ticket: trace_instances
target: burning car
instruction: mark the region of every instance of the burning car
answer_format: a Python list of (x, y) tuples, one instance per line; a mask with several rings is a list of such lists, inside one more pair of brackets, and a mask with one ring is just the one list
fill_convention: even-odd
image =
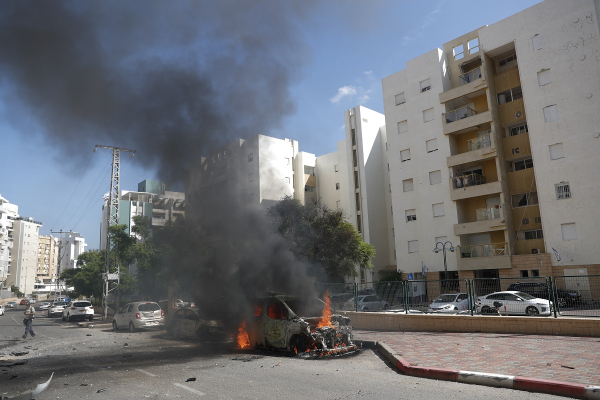
[(237, 338), (238, 346), (242, 348), (252, 347), (274, 349), (309, 356), (335, 355), (359, 351), (358, 347), (352, 342), (352, 329), (349, 318), (338, 314), (332, 314), (327, 292), (324, 297), (324, 302), (318, 299), (302, 299), (297, 297), (282, 295), (273, 295), (256, 300), (254, 304), (254, 315), (249, 321), (242, 321)]

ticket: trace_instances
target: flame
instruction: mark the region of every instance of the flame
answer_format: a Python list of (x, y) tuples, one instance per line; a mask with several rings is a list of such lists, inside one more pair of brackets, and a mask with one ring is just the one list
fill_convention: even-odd
[(322, 317), (317, 326), (319, 328), (331, 326), (333, 326), (331, 320), (332, 313), (331, 308), (331, 301), (329, 297), (329, 291), (325, 291), (327, 292), (323, 295), (324, 302), (325, 300), (325, 305), (323, 309), (323, 313)]
[(250, 342), (248, 334), (246, 330), (246, 321), (242, 321), (238, 329), (237, 342), (239, 348), (244, 349), (250, 347)]

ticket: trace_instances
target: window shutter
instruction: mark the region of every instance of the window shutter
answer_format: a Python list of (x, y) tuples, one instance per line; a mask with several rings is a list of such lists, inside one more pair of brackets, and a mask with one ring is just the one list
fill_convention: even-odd
[(412, 241), (408, 241), (408, 252), (411, 253), (418, 253), (419, 251), (418, 240), (414, 240)]
[(396, 105), (399, 105), (405, 103), (406, 101), (404, 92), (399, 94), (395, 95)]
[(548, 84), (552, 82), (552, 79), (549, 68), (541, 71), (537, 73), (538, 81), (539, 86), (543, 86)]
[(435, 244), (437, 247), (437, 243), (440, 242), (443, 244), (448, 240), (448, 237), (446, 236), (442, 236), (440, 237), (436, 237), (435, 240)]
[(571, 223), (567, 224), (561, 224), (561, 228), (562, 236), (563, 240), (576, 240), (577, 238), (577, 234), (576, 227), (575, 223)]
[(430, 89), (431, 87), (431, 83), (429, 78), (420, 82), (420, 86), (421, 92), (424, 92)]
[(408, 127), (406, 119), (405, 121), (398, 122), (398, 133), (400, 134), (404, 133), (408, 131)]
[(423, 111), (423, 120), (424, 122), (428, 122), (434, 120), (434, 110), (435, 109), (431, 108)]
[(443, 216), (445, 215), (444, 204), (445, 203), (437, 203), (432, 205), (433, 215), (434, 217)]
[(427, 141), (426, 142), (426, 149), (428, 153), (431, 152), (438, 150), (437, 139), (432, 139)]
[(551, 145), (549, 147), (550, 156), (551, 160), (555, 160), (557, 159), (564, 158), (564, 150), (562, 142), (557, 144)]
[(541, 34), (537, 34), (539, 35), (535, 35), (532, 39), (533, 49), (535, 50), (539, 50), (545, 47), (546, 45), (545, 39), (545, 35)]
[(558, 113), (557, 106), (555, 105), (550, 105), (552, 106), (545, 107), (543, 110), (544, 115), (544, 119), (546, 123), (556, 121), (558, 118)]
[(406, 222), (408, 222), (416, 220), (416, 210), (414, 209), (410, 209), (412, 210), (406, 210), (405, 212)]
[(400, 157), (402, 162), (407, 161), (411, 159), (410, 156), (410, 149), (405, 149), (407, 150), (402, 150), (400, 153)]
[(439, 170), (435, 171), (431, 171), (429, 174), (429, 178), (431, 186), (432, 185), (441, 183), (441, 171)]
[(408, 179), (403, 181), (403, 192), (409, 192), (414, 190), (413, 181), (413, 179)]

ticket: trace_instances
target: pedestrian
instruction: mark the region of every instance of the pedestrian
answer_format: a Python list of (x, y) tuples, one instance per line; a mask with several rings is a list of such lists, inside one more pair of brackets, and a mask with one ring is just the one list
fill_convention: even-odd
[(35, 334), (32, 328), (33, 321), (35, 313), (35, 311), (34, 307), (30, 304), (28, 304), (28, 309), (24, 311), (25, 317), (23, 321), (23, 322), (25, 326), (25, 331), (23, 337), (22, 335), (22, 340), (26, 340), (27, 334), (29, 333), (31, 337), (31, 339), (35, 339)]

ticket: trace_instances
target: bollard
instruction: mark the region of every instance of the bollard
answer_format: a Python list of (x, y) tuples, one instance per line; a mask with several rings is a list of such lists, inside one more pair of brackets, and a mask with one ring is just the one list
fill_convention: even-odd
[(504, 306), (505, 312), (505, 316), (508, 316), (507, 311), (507, 306), (506, 305)]

